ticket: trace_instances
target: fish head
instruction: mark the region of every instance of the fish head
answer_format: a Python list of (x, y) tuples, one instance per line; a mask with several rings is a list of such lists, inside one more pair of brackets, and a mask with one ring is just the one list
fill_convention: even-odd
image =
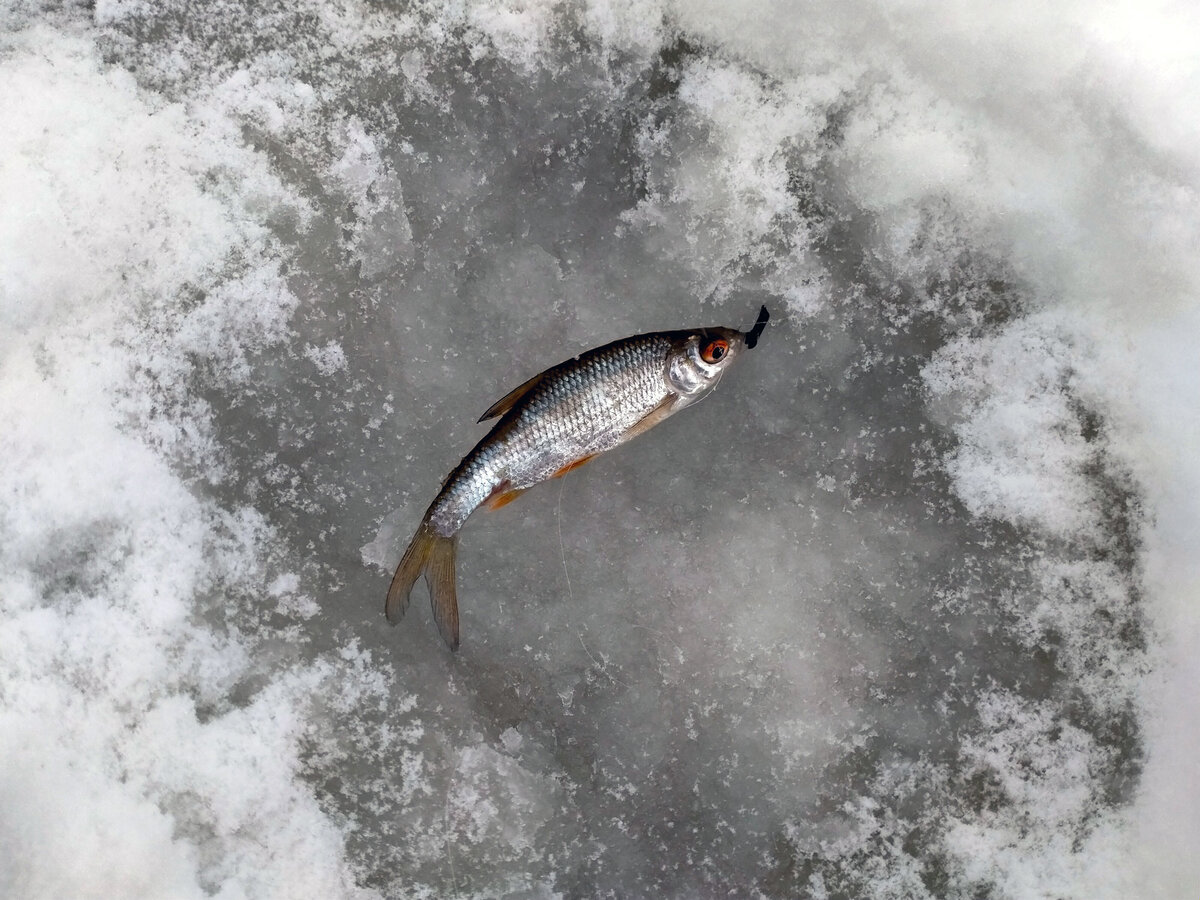
[(715, 387), (727, 369), (741, 356), (742, 352), (755, 347), (770, 317), (767, 309), (764, 305), (760, 310), (756, 323), (749, 331), (743, 332), (733, 328), (717, 327), (672, 333), (674, 340), (666, 371), (667, 388), (679, 397), (672, 406), (673, 411), (695, 402)]
[(715, 386), (727, 368), (733, 364), (747, 346), (746, 334), (731, 328), (716, 327), (681, 333), (671, 353), (667, 368), (667, 379), (670, 389), (678, 394), (683, 404), (694, 402)]

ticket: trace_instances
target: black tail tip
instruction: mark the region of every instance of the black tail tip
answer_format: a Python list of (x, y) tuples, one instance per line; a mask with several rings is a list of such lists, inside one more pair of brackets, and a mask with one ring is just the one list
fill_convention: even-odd
[(754, 349), (769, 320), (770, 315), (765, 305), (763, 305), (760, 310), (755, 325), (750, 331), (746, 333), (745, 342), (748, 349)]

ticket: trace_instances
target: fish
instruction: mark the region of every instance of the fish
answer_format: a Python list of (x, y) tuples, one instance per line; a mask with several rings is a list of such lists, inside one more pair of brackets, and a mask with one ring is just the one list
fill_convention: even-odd
[(423, 574), (428, 586), (434, 619), (442, 638), (453, 652), (461, 642), (455, 578), (458, 532), (477, 508), (499, 509), (535, 485), (568, 472), (638, 436), (709, 394), (745, 349), (754, 349), (770, 315), (763, 305), (753, 328), (746, 332), (720, 327), (646, 333), (624, 338), (587, 351), (533, 376), (489, 407), (478, 421), (499, 420), (447, 477), (429, 507), (395, 571), (385, 600), (385, 618), (395, 626), (407, 610), (413, 585)]

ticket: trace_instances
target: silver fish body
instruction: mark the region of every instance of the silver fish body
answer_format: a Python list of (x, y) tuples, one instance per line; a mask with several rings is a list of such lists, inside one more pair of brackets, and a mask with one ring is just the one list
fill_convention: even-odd
[(570, 466), (627, 441), (631, 430), (670, 395), (670, 388), (664, 373), (673, 342), (666, 334), (651, 334), (616, 342), (569, 361), (542, 374), (521, 401), (508, 410), (492, 430), (460, 464), (430, 508), (429, 519), (437, 533), (449, 537), (456, 533), (471, 513), (484, 502), (535, 486)]
[(425, 573), (438, 629), (452, 650), (459, 645), (458, 611), (454, 582), (456, 534), (478, 506), (500, 507), (528, 488), (566, 472), (638, 435), (708, 394), (743, 349), (753, 346), (766, 321), (765, 307), (754, 330), (747, 333), (725, 328), (650, 333), (626, 338), (581, 354), (533, 377), (492, 406), (479, 420), (500, 419), (448, 477), (427, 512), (393, 578), (386, 602), (386, 616), (393, 624), (403, 617), (415, 579)]

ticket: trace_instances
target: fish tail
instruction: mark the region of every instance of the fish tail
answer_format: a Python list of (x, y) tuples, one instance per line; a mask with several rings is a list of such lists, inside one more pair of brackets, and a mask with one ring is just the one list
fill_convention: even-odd
[(414, 536), (394, 574), (387, 596), (385, 610), (388, 621), (395, 624), (402, 618), (409, 604), (411, 590), (418, 577), (423, 573), (429, 589), (434, 618), (441, 635), (452, 651), (459, 648), (459, 616), (456, 596), (455, 573), (456, 538), (442, 536), (424, 521)]

